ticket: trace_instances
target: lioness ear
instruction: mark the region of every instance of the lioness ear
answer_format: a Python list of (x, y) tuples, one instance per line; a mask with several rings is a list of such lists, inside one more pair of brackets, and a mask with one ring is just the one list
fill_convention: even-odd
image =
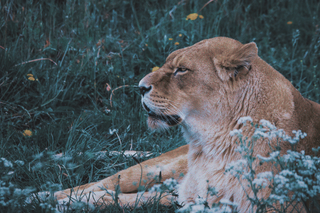
[(214, 62), (216, 66), (218, 73), (218, 74), (222, 80), (229, 80), (230, 78), (234, 78), (238, 76), (238, 75), (245, 74), (250, 70), (251, 64), (253, 60), (257, 55), (258, 49), (255, 43), (251, 41), (251, 43), (246, 44), (227, 55), (219, 59), (215, 58), (214, 57)]

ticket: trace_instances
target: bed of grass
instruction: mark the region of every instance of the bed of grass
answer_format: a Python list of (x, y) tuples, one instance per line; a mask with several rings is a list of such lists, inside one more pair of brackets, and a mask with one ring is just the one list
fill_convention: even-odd
[[(155, 156), (185, 144), (178, 129), (174, 128), (164, 133), (152, 132), (146, 127), (146, 115), (141, 107), (139, 91), (136, 87), (140, 79), (155, 67), (163, 64), (167, 55), (173, 51), (193, 44), (203, 39), (218, 36), (228, 36), (244, 43), (255, 41), (259, 49), (259, 55), (292, 82), (295, 87), (307, 98), (320, 103), (319, 81), (320, 77), (320, 2), (315, 0), (296, 1), (282, 0), (255, 1), (245, 0), (214, 0), (159, 0), (132, 1), (104, 0), (50, 0), (46, 1), (34, 0), (8, 0), (0, 2), (0, 166), (1, 175), (0, 212), (45, 212), (49, 210), (39, 203), (25, 206), (21, 195), (13, 193), (16, 188), (43, 191), (70, 187), (102, 179), (136, 163), (135, 161), (122, 155), (106, 157), (101, 160), (93, 154), (99, 151), (121, 151), (130, 150), (151, 151)], [(121, 209), (121, 211), (149, 212), (158, 212), (175, 211), (175, 207), (164, 207), (154, 203), (140, 209)], [(51, 159), (52, 154), (63, 153), (71, 157), (58, 161)], [(197, 13), (204, 17), (193, 20), (185, 20), (190, 13)], [(117, 206), (111, 206), (106, 209), (94, 211), (111, 212), (120, 211)]]

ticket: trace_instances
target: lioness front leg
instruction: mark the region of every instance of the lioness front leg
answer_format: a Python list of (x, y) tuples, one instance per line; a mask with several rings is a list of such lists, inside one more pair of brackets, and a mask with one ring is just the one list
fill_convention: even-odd
[[(175, 178), (179, 183), (187, 172), (187, 155), (189, 148), (188, 144), (183, 146), (152, 159), (150, 159), (134, 166), (128, 168), (98, 182), (91, 183), (57, 192), (53, 195), (58, 199), (59, 203), (70, 201), (79, 200), (93, 204), (103, 202), (108, 203), (105, 201), (113, 202), (111, 194), (115, 192), (115, 187), (119, 186), (122, 193), (119, 197), (120, 201), (119, 203), (123, 205), (135, 203), (137, 196), (138, 187), (144, 187), (146, 189), (154, 185), (160, 178), (160, 182), (170, 178)], [(145, 198), (153, 196), (145, 192), (144, 196)], [(161, 171), (161, 177), (159, 176)]]

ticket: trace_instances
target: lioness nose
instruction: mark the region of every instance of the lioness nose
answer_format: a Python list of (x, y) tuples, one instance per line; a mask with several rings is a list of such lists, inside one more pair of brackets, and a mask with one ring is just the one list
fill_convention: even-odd
[(144, 96), (145, 93), (151, 90), (152, 86), (147, 87), (143, 86), (141, 86), (139, 87), (141, 95)]

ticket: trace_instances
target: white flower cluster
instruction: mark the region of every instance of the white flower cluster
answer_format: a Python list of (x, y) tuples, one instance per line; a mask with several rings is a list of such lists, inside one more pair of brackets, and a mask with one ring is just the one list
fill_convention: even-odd
[(161, 185), (162, 184), (157, 184), (153, 185), (149, 190), (148, 189), (149, 193), (159, 192), (162, 192)]
[(296, 135), (292, 138), (290, 138), (292, 137), (288, 138), (288, 142), (290, 142), (292, 144), (297, 144), (295, 143), (299, 142), (300, 138), (302, 139), (306, 137), (307, 135), (306, 133), (302, 133), (302, 131), (300, 130), (297, 131), (293, 130), (292, 133)]
[(284, 141), (288, 141), (289, 143), (293, 145), (297, 143), (301, 139), (305, 138), (307, 135), (306, 133), (302, 133), (301, 129), (297, 131), (293, 130), (292, 132), (294, 135), (294, 137), (291, 137), (286, 134), (283, 129), (278, 129), (268, 121), (262, 119), (260, 122), (261, 125), (258, 129), (257, 127), (252, 137), (257, 139), (260, 138), (266, 138), (270, 140), (276, 138), (280, 139)]
[(227, 165), (225, 170), (227, 171), (225, 172), (230, 172), (232, 175), (243, 174), (244, 170), (245, 171), (247, 167), (247, 160), (245, 159), (239, 159), (241, 160), (231, 162), (231, 163)]
[(230, 136), (235, 136), (242, 137), (242, 131), (240, 128), (239, 130), (237, 129), (230, 131)]
[(275, 161), (278, 156), (280, 155), (280, 151), (275, 151), (271, 153), (270, 152), (270, 157), (264, 157), (259, 154), (257, 156), (261, 161), (262, 162), (268, 162)]
[(237, 123), (240, 124), (246, 124), (248, 122), (253, 122), (253, 119), (249, 116), (245, 117), (242, 117), (238, 119)]
[(12, 168), (13, 166), (12, 162), (7, 160), (8, 159), (6, 159), (2, 157), (0, 160), (0, 164), (2, 162), (5, 167), (9, 167)]
[(285, 169), (284, 169), (274, 176), (275, 193), (274, 194), (282, 197), (288, 193), (288, 191), (293, 191), (294, 193), (290, 199), (305, 200), (315, 197), (320, 193), (320, 157), (305, 155), (304, 151), (299, 152), (288, 150), (287, 154), (283, 155), (279, 160), (284, 165), (286, 165)]
[(260, 188), (260, 187), (264, 188), (268, 186), (269, 186), (270, 181), (273, 179), (273, 173), (270, 171), (266, 171), (268, 172), (264, 172), (257, 174), (257, 176), (252, 182), (252, 183), (256, 188)]
[(163, 183), (164, 187), (165, 185), (166, 187), (169, 191), (175, 190), (178, 184), (178, 183), (175, 179), (171, 178), (170, 179), (166, 179)]
[(148, 190), (150, 193), (157, 192), (171, 192), (177, 189), (178, 185), (178, 183), (175, 179), (171, 178), (170, 179), (166, 179), (163, 183), (164, 184), (156, 184), (153, 186)]
[(277, 128), (272, 124), (271, 123), (271, 122), (264, 119), (262, 119), (261, 118), (260, 123), (263, 127), (266, 127), (270, 129), (271, 130), (276, 130)]
[(195, 203), (188, 203), (182, 208), (177, 211), (177, 212), (184, 213), (230, 213), (235, 212), (230, 206), (236, 207), (237, 205), (234, 203), (226, 199), (221, 199), (219, 203), (218, 203), (214, 206), (210, 208), (207, 207), (207, 201), (201, 197), (198, 197), (195, 201)]
[[(15, 173), (18, 173), (20, 167), (25, 165), (25, 162), (20, 160), (12, 161), (6, 159), (2, 157), (0, 160), (0, 170), (2, 175), (0, 178), (0, 210), (5, 208), (10, 209), (24, 208), (25, 203), (29, 203), (36, 198), (32, 195), (37, 189), (29, 187), (21, 188), (11, 183), (10, 181)], [(46, 211), (54, 211), (55, 207), (52, 206), (49, 201), (47, 202), (41, 202), (40, 207)], [(49, 191), (53, 191), (61, 189), (60, 184), (55, 184), (47, 183), (45, 188), (52, 189)], [(35, 156), (37, 159), (41, 155)]]
[[(302, 200), (305, 201), (311, 198), (316, 198), (320, 193), (320, 158), (315, 156), (306, 155), (304, 151), (299, 152), (295, 151), (295, 145), (302, 139), (308, 135), (300, 130), (296, 131), (292, 131), (293, 137), (288, 136), (282, 129), (278, 129), (268, 121), (264, 120), (260, 120), (260, 126), (257, 126), (251, 139), (244, 138), (241, 130), (234, 130), (230, 132), (230, 136), (238, 136), (240, 143), (236, 151), (240, 152), (242, 159), (231, 163), (226, 167), (226, 171), (237, 177), (240, 182), (244, 179), (248, 181), (254, 196), (249, 198), (250, 202), (260, 208), (261, 206), (272, 205), (277, 202), (281, 204), (287, 203), (298, 202)], [(270, 156), (266, 157), (261, 155), (253, 156), (254, 143), (259, 138), (279, 141), (282, 143), (289, 142), (293, 150), (287, 150), (287, 154), (280, 156), (281, 147), (278, 145), (274, 147), (270, 147)], [(259, 164), (254, 163), (257, 159), (261, 163), (267, 162), (275, 167), (274, 168), (280, 169), (280, 171), (276, 173), (269, 171), (256, 174), (255, 171)], [(269, 186), (272, 190), (272, 194), (268, 197), (264, 199), (258, 199), (257, 194), (258, 191)], [(249, 117), (239, 118), (238, 123), (244, 123), (248, 121), (253, 122)], [(320, 147), (312, 149), (316, 153), (320, 151)]]
[(22, 200), (31, 195), (32, 192), (34, 192), (34, 189), (32, 188), (21, 189), (16, 187), (15, 185), (10, 182), (7, 183), (7, 182), (0, 180), (0, 207), (3, 206), (13, 206), (18, 207), (16, 206), (21, 206), (21, 203), (19, 203), (19, 200), (23, 199)]

